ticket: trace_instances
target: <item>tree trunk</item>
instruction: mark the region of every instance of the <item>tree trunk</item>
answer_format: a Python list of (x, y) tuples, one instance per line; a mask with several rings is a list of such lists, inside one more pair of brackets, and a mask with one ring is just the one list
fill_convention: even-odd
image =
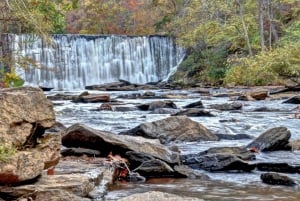
[(244, 18), (244, 11), (242, 3), (241, 4), (240, 0), (236, 0), (237, 3), (239, 7), (239, 13), (242, 24), (244, 35), (247, 45), (250, 57), (251, 56), (253, 56), (253, 54), (251, 46), (249, 37), (247, 28)]
[(260, 38), (261, 50), (263, 51), (265, 50), (265, 46), (264, 29), (264, 0), (258, 0), (258, 6), (259, 22), (259, 28)]

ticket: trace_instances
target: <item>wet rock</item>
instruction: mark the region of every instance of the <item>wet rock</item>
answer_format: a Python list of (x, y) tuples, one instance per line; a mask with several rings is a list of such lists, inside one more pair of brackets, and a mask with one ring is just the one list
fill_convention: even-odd
[(208, 117), (212, 117), (216, 116), (214, 115), (209, 111), (203, 109), (195, 108), (188, 108), (190, 109), (183, 110), (178, 112), (174, 114), (171, 115), (174, 116), (182, 116), (186, 115), (185, 116), (193, 117), (202, 116)]
[(296, 104), (300, 104), (300, 95), (295, 95), (297, 96), (292, 97), (282, 103)]
[(247, 172), (252, 171), (255, 167), (255, 165), (251, 165), (237, 157), (236, 155), (223, 153), (219, 153), (215, 154), (210, 154), (191, 158), (187, 158), (182, 161), (183, 164), (188, 166), (194, 169), (202, 169), (213, 172), (218, 171), (243, 171)]
[(174, 152), (170, 150), (166, 147), (162, 145), (156, 140), (144, 139), (146, 138), (123, 135), (117, 135), (110, 132), (102, 131), (93, 129), (88, 127), (81, 124), (75, 124), (64, 131), (62, 139), (63, 146), (70, 147), (80, 147), (92, 149), (100, 151), (103, 156), (107, 156), (110, 152), (124, 156), (127, 151), (134, 151), (140, 153), (145, 153), (169, 163), (179, 163), (179, 154)]
[(133, 170), (133, 172), (137, 172), (142, 175), (146, 177), (169, 177), (174, 175), (174, 170), (166, 163), (158, 159), (152, 159), (154, 160), (149, 160), (142, 163), (140, 166)]
[(260, 163), (256, 164), (257, 169), (261, 171), (275, 172), (288, 173), (300, 173), (300, 166), (287, 164), (288, 163), (276, 163), (266, 162), (264, 163)]
[(192, 197), (179, 196), (174, 194), (167, 193), (156, 191), (151, 191), (144, 193), (134, 194), (124, 198), (118, 199), (118, 201), (184, 201), (202, 201), (204, 200)]
[(99, 94), (83, 95), (82, 94), (72, 100), (72, 102), (79, 103), (79, 102), (82, 103), (94, 103), (109, 102), (110, 100), (110, 95), (108, 94)]
[(247, 148), (255, 148), (258, 150), (262, 151), (266, 151), (285, 150), (286, 148), (286, 146), (289, 142), (291, 135), (290, 131), (285, 127), (275, 127), (277, 128), (272, 128), (268, 130), (263, 133), (257, 138), (254, 141), (247, 145)]
[(265, 100), (268, 96), (269, 93), (268, 90), (260, 89), (259, 90), (255, 90), (250, 92), (250, 96), (256, 100)]
[(184, 108), (204, 108), (203, 104), (201, 100), (194, 102), (189, 104), (185, 106), (182, 107)]
[(261, 179), (264, 183), (274, 185), (279, 185), (292, 186), (296, 185), (296, 182), (292, 179), (285, 175), (277, 173), (269, 172), (271, 173), (265, 173), (261, 174)]
[(77, 98), (79, 96), (75, 95), (64, 94), (58, 93), (60, 94), (51, 95), (47, 96), (47, 99), (50, 100), (54, 101), (61, 100), (72, 100)]
[(265, 107), (258, 107), (260, 108), (256, 108), (252, 111), (257, 112), (277, 112), (281, 110), (279, 109), (277, 109)]
[(116, 106), (112, 109), (115, 111), (122, 112), (134, 111), (139, 109), (137, 107), (123, 106)]
[(177, 165), (175, 166), (174, 167), (175, 172), (176, 170), (176, 174), (181, 175), (178, 177), (185, 177), (191, 179), (199, 179), (206, 180), (210, 178), (206, 175), (202, 173), (197, 170), (193, 169), (188, 166), (184, 165)]
[(218, 140), (217, 136), (212, 133), (206, 128), (201, 124), (192, 120), (185, 116), (173, 116), (160, 120), (152, 122), (144, 123), (126, 132), (120, 133), (123, 134), (138, 136), (142, 136), (148, 138), (155, 139), (159, 139), (161, 143), (165, 144), (176, 141), (179, 142), (203, 141), (214, 141)]
[(99, 157), (101, 155), (100, 151), (90, 149), (80, 148), (68, 148), (61, 150), (61, 155), (64, 156), (80, 156), (85, 155), (93, 157)]
[(150, 103), (138, 105), (137, 107), (142, 110), (147, 111), (154, 111), (155, 109), (162, 108), (170, 108), (177, 109), (177, 108), (176, 104), (171, 101), (155, 101)]
[(219, 110), (223, 111), (236, 110), (241, 110), (243, 105), (241, 105), (243, 104), (238, 102), (234, 102), (232, 103), (216, 104), (210, 106), (210, 108)]
[(245, 134), (233, 134), (235, 135), (231, 134), (215, 134), (219, 139), (230, 140), (234, 140), (249, 139), (253, 139), (253, 137), (249, 135)]

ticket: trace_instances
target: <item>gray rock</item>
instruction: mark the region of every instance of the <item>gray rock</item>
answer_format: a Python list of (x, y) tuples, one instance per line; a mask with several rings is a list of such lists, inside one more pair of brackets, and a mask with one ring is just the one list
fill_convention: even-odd
[(279, 185), (292, 186), (296, 185), (296, 182), (294, 180), (287, 176), (282, 174), (270, 172), (269, 173), (265, 173), (261, 174), (261, 179), (264, 183), (274, 185)]
[(290, 131), (285, 127), (275, 127), (277, 128), (272, 128), (268, 130), (263, 133), (257, 138), (254, 141), (247, 145), (247, 148), (255, 148), (258, 150), (263, 151), (267, 151), (282, 150), (286, 149), (286, 146), (289, 142), (291, 135)]
[(150, 160), (143, 162), (140, 166), (133, 170), (133, 172), (137, 172), (142, 175), (146, 177), (166, 177), (173, 176), (174, 174), (174, 170), (166, 163), (160, 160), (156, 159), (152, 160)]
[(159, 139), (161, 143), (165, 144), (166, 143), (174, 142), (175, 141), (180, 142), (203, 141), (214, 141), (218, 140), (218, 137), (212, 133), (206, 128), (201, 124), (192, 120), (185, 116), (173, 116), (160, 120), (152, 122), (144, 123), (126, 132), (120, 133), (123, 134), (141, 136), (148, 138), (155, 139)]

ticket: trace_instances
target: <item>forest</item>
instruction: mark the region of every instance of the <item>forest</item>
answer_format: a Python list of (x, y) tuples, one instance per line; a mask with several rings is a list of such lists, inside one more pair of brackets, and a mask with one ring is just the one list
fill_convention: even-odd
[[(180, 85), (191, 85), (199, 82), (208, 85), (230, 86), (245, 85), (250, 86), (284, 84), (287, 80), (300, 84), (300, 0), (294, 0), (150, 0), (8, 0), (0, 1), (0, 33), (26, 33), (37, 34), (47, 39), (50, 34), (113, 34), (136, 35), (163, 35), (174, 37), (179, 44), (186, 49), (186, 56), (176, 73), (172, 78), (173, 82)], [(11, 71), (7, 72), (2, 69), (0, 73), (2, 86), (21, 85), (23, 83), (11, 67)], [(2, 50), (0, 54), (0, 61), (3, 66), (12, 66), (10, 59), (6, 57), (6, 53)], [(33, 61), (24, 59), (24, 65)]]

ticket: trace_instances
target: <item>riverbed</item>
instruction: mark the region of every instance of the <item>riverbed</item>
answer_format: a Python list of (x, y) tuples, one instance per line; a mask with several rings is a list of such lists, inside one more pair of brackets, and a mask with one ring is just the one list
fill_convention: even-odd
[[(112, 186), (104, 200), (116, 200), (131, 194), (155, 190), (201, 198), (212, 201), (225, 200), (249, 200), (292, 201), (300, 200), (300, 192), (299, 188), (300, 178), (300, 174), (287, 174), (299, 184), (295, 187), (273, 186), (263, 184), (260, 179), (261, 171), (254, 171), (250, 173), (215, 173), (203, 172), (211, 178), (209, 180), (162, 178), (156, 178), (150, 179), (145, 183), (118, 183)], [(187, 90), (154, 90), (155, 95), (169, 95), (170, 99), (180, 108), (187, 104), (201, 100), (205, 108), (215, 115), (215, 117), (192, 117), (190, 118), (202, 124), (214, 133), (231, 135), (242, 134), (246, 134), (256, 138), (267, 129), (280, 126), (285, 126), (290, 130), (292, 135), (291, 140), (300, 139), (300, 130), (299, 132), (300, 119), (292, 118), (298, 113), (294, 108), (298, 105), (288, 104), (282, 104), (284, 98), (269, 99), (260, 101), (240, 101), (243, 105), (242, 110), (234, 111), (220, 111), (213, 109), (209, 109), (211, 104), (219, 104), (233, 102), (233, 97), (222, 97), (212, 96), (225, 91), (211, 90), (210, 95), (206, 94), (197, 93)], [(93, 111), (101, 105), (98, 103), (73, 103), (69, 101), (54, 101), (56, 116), (57, 120), (66, 126), (70, 126), (75, 123), (82, 123), (93, 128), (112, 132), (116, 134), (120, 132), (128, 130), (142, 123), (156, 120), (166, 118), (169, 114), (151, 114), (148, 112), (138, 110), (118, 111)], [(223, 140), (215, 142), (194, 142), (177, 144), (182, 154), (197, 153), (212, 147), (228, 146), (233, 147), (247, 145), (252, 139), (243, 139), (239, 140)], [(300, 151), (276, 151), (272, 152), (259, 153), (256, 160), (260, 161), (285, 162), (294, 165), (300, 165)], [(138, 99), (116, 98), (121, 95), (127, 95), (133, 93), (139, 93), (143, 94), (146, 91), (119, 91), (109, 92), (89, 91), (90, 94), (109, 93), (112, 99), (118, 101), (111, 106), (115, 107), (133, 107), (138, 104), (150, 102), (162, 99)], [(51, 95), (58, 93), (73, 94), (79, 94), (83, 91), (61, 92), (53, 91), (46, 94)], [(255, 109), (263, 107), (272, 108), (273, 112), (255, 112)]]

